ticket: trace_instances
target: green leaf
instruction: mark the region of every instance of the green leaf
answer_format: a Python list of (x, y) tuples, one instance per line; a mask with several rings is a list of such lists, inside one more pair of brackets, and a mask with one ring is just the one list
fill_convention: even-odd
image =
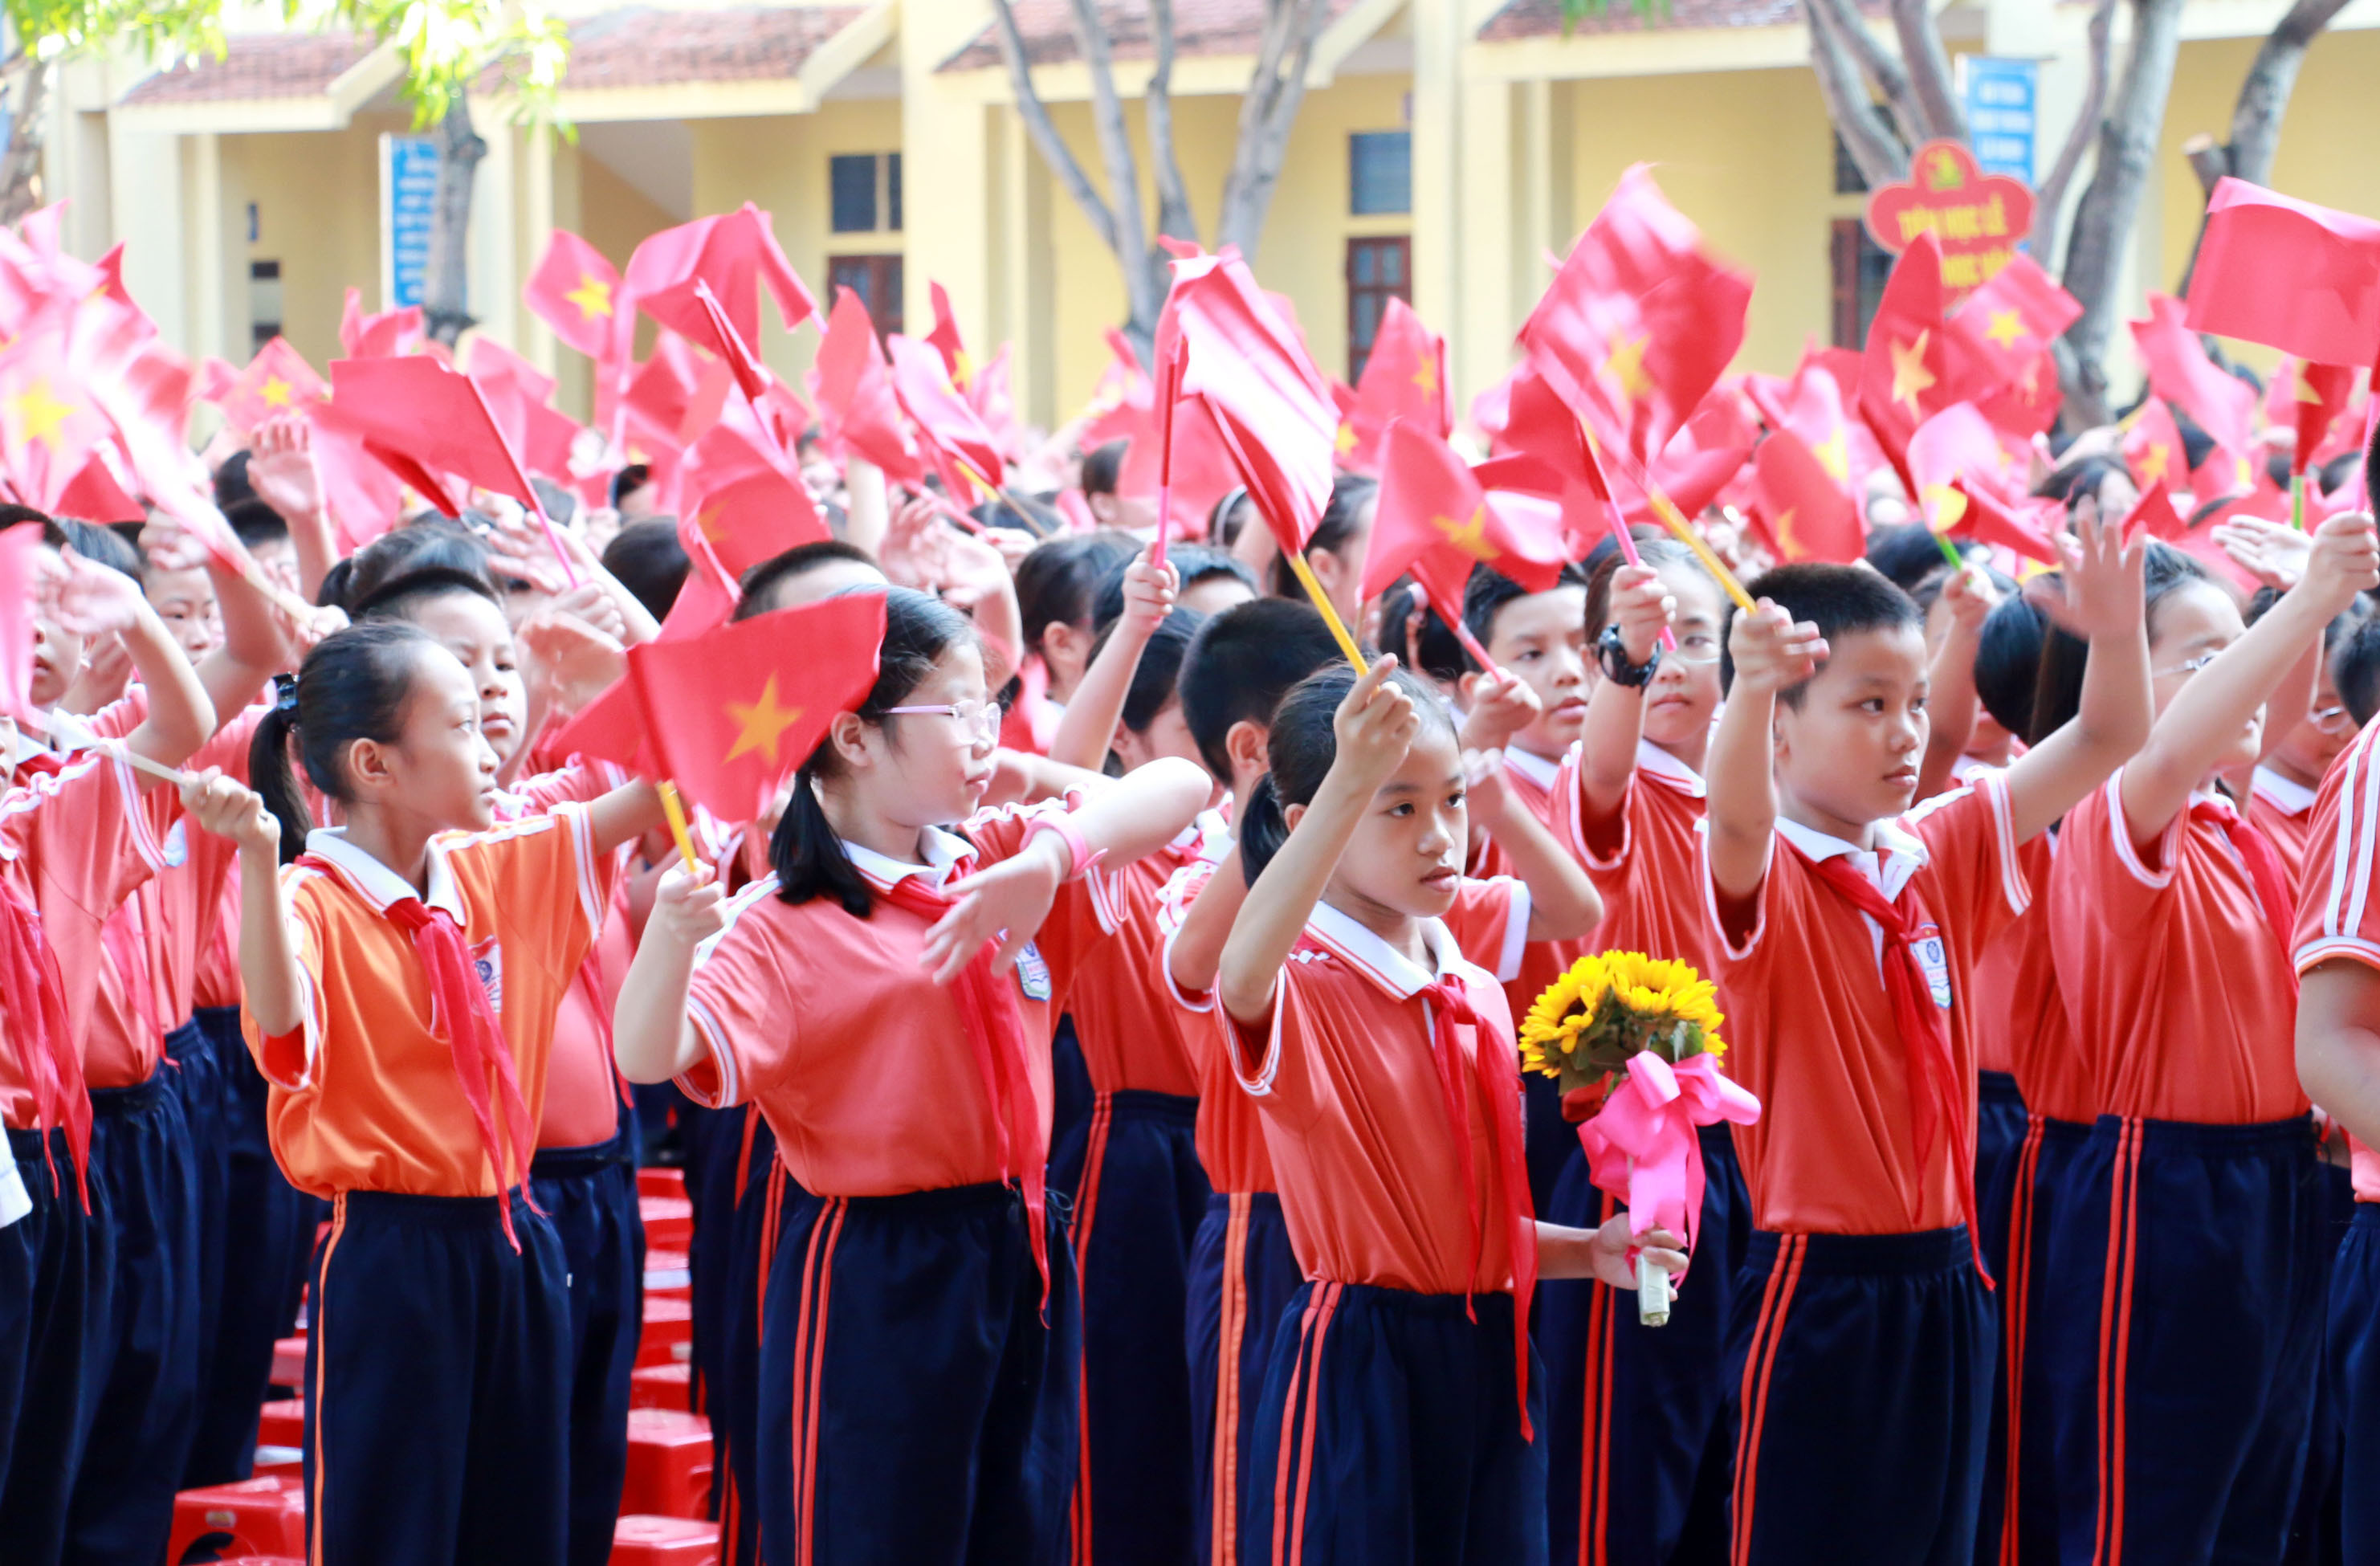
[[(1561, 32), (1564, 37), (1570, 36), (1580, 22), (1609, 15), (1615, 0), (1561, 0), (1562, 25)], [(1639, 18), (1648, 22), (1666, 20), (1670, 12), (1670, 0), (1630, 0), (1631, 7)]]

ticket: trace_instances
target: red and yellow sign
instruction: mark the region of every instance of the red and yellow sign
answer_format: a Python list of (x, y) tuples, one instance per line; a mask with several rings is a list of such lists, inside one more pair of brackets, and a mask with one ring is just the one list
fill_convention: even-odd
[(1878, 245), (1898, 255), (1922, 233), (1934, 232), (1941, 248), (1941, 271), (1946, 306), (1953, 306), (2004, 268), (2031, 230), (2034, 202), (2032, 191), (2017, 178), (1982, 173), (1967, 147), (1956, 141), (1937, 140), (1925, 143), (1912, 154), (1910, 181), (1879, 187), (1870, 197), (1865, 212), (1866, 229)]

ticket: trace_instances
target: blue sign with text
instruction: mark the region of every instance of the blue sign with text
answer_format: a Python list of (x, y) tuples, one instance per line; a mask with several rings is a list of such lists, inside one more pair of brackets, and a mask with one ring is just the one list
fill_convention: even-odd
[(1977, 165), (1984, 173), (2007, 176), (2033, 185), (2036, 133), (2037, 67), (2034, 61), (1965, 55), (1959, 59), (1971, 145)]
[(414, 306), (423, 302), (435, 206), (439, 157), (436, 140), (428, 137), (395, 136), (389, 138), (388, 187), (389, 211), (386, 241), (391, 248), (393, 295), (386, 308)]

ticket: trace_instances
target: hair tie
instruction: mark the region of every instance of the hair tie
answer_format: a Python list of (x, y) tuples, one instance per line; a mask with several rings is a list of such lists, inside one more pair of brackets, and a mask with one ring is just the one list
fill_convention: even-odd
[(295, 673), (283, 673), (273, 676), (274, 691), (274, 711), (295, 722), (298, 706), (299, 676)]

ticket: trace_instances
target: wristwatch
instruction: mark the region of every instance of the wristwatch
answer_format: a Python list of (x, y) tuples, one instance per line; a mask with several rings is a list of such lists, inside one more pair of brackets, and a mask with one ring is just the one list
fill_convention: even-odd
[(1622, 688), (1641, 689), (1651, 682), (1658, 669), (1662, 656), (1661, 649), (1657, 645), (1644, 663), (1634, 663), (1629, 659), (1619, 626), (1608, 625), (1597, 641), (1599, 666), (1605, 677)]

